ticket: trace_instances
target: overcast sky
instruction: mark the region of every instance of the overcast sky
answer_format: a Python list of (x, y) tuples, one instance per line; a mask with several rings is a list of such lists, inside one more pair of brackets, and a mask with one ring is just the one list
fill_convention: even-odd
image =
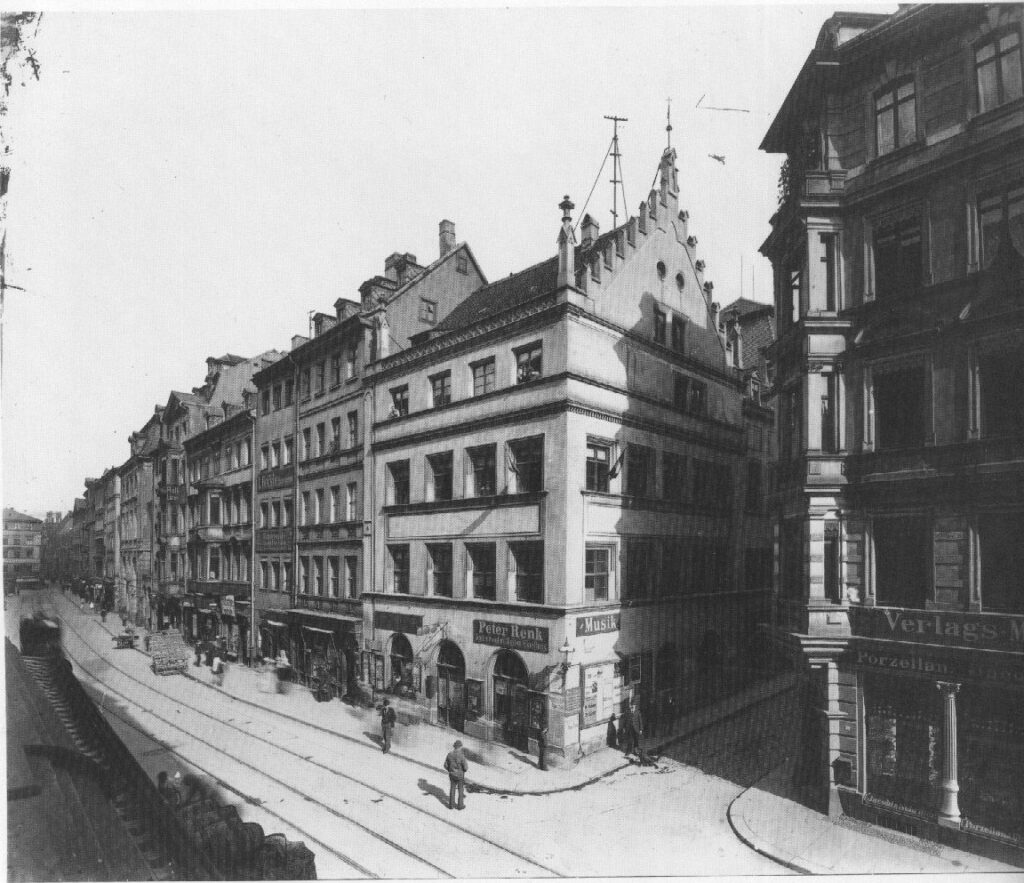
[[(3, 332), (3, 504), (36, 513), (70, 508), (85, 479), (127, 459), (127, 439), (175, 389), (189, 390), (203, 381), (206, 356), (287, 348), (292, 335), (306, 333), (309, 310), (331, 311), (339, 295), (357, 300), (359, 283), (382, 270), (392, 251), (413, 252), (424, 265), (437, 257), (438, 220), (451, 218), (491, 281), (555, 254), (561, 196), (571, 194), (579, 216), (610, 142), (612, 113), (630, 119), (619, 129), (624, 188), (631, 214), (647, 195), (665, 140), (666, 99), (672, 97), (672, 143), (680, 152), (680, 193), (721, 304), (741, 294), (771, 301), (770, 265), (757, 254), (776, 204), (779, 158), (758, 152), (758, 145), (833, 5), (667, 6), (636, 9), (590, 7), (178, 12), (46, 12), (33, 45), (41, 65), (39, 81), (16, 77), (4, 132), (12, 147), (7, 236), (8, 281), (27, 290), (8, 289)], [(611, 169), (606, 165), (588, 208), (604, 229), (611, 225)], [(841, 7), (893, 12), (895, 5), (845, 4)]]

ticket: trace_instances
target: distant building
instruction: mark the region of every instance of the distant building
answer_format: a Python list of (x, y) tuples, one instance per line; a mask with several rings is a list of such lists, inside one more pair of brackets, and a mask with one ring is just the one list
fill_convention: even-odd
[(771, 348), (779, 433), (775, 511), (777, 596), (774, 636), (806, 673), (812, 698), (800, 772), (824, 806), (985, 852), (1024, 846), (1024, 416), (1024, 93), (1022, 86), (1022, 8), (1021, 4), (902, 5), (896, 14), (838, 13), (828, 20), (760, 147), (786, 156), (778, 211), (762, 249), (774, 265), (778, 338)]
[(118, 602), (133, 623), (142, 625), (151, 622), (150, 600), (155, 587), (154, 578), (154, 507), (155, 495), (153, 461), (160, 439), (161, 419), (157, 411), (140, 430), (129, 437), (131, 456), (119, 469), (121, 484), (121, 497), (119, 519), (119, 546), (121, 570), (119, 576), (124, 591)]
[(41, 556), (43, 523), (41, 519), (20, 512), (12, 508), (5, 508), (3, 514), (4, 521), (3, 532), (3, 546), (4, 550), (3, 573), (6, 590), (13, 590), (14, 581), (19, 578), (41, 578)]

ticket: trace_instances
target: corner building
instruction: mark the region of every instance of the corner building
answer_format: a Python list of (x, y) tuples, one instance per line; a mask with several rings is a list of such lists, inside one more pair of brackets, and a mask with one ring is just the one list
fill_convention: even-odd
[[(764, 558), (770, 546), (768, 526), (746, 538), (738, 529), (748, 477), (743, 374), (727, 364), (725, 342), (685, 213), (679, 210), (675, 151), (667, 150), (660, 162), (660, 185), (627, 223), (603, 235), (586, 215), (577, 246), (567, 197), (555, 257), (475, 291), (410, 346), (367, 365), (366, 385), (372, 392), (366, 482), (367, 542), (361, 680), (373, 693), (390, 693), (399, 713), (535, 752), (538, 729), (546, 725), (551, 762), (562, 765), (604, 744), (607, 721), (633, 695), (651, 718), (666, 720), (697, 697), (703, 674), (714, 661), (735, 658), (765, 611), (767, 580), (748, 592), (741, 578), (748, 543)], [(757, 419), (770, 426), (771, 412), (751, 404)]]
[(778, 211), (762, 250), (774, 263), (778, 334), (771, 354), (775, 366), (780, 459), (776, 485), (776, 641), (792, 653), (807, 675), (813, 710), (807, 721), (803, 773), (821, 806), (1021, 862), (1024, 839), (1024, 546), (1024, 91), (1022, 87), (1022, 7), (1018, 4), (903, 6), (893, 15), (839, 13), (828, 20), (761, 147), (786, 156)]

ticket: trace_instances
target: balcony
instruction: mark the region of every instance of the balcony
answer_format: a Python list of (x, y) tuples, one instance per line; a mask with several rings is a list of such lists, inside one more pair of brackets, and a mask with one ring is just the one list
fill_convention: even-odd
[(897, 476), (902, 479), (943, 477), (974, 471), (1003, 471), (998, 467), (1008, 467), (1015, 470), (1024, 467), (1024, 437), (1006, 436), (948, 445), (887, 450), (850, 455), (845, 463), (849, 481), (866, 481)]
[(195, 541), (207, 543), (214, 542), (221, 542), (225, 540), (225, 533), (222, 525), (201, 525), (190, 529), (189, 536), (190, 541)]
[(290, 552), (292, 547), (293, 534), (291, 526), (284, 528), (262, 528), (255, 531), (255, 544), (257, 552), (272, 553)]
[(245, 522), (243, 523), (234, 523), (222, 525), (223, 532), (226, 539), (234, 539), (242, 542), (246, 542), (252, 539), (252, 522)]
[(301, 540), (350, 539), (358, 539), (362, 522), (357, 520), (342, 522), (322, 523), (303, 525), (299, 527), (299, 535)]
[(201, 579), (189, 579), (187, 583), (189, 592), (191, 593), (221, 596), (230, 595), (237, 597), (248, 597), (250, 592), (250, 585), (249, 581)]
[(292, 486), (294, 479), (294, 474), (291, 465), (283, 467), (278, 467), (274, 469), (261, 471), (258, 475), (257, 482), (258, 491), (271, 491)]

